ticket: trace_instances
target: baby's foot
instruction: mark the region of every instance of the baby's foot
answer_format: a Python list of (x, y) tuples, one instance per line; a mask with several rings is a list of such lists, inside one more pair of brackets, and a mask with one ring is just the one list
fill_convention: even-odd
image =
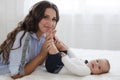
[(48, 50), (49, 54), (57, 54), (59, 52), (54, 43), (53, 41), (48, 47)]
[(54, 43), (55, 41), (55, 45), (59, 51), (63, 51), (68, 50), (68, 46), (63, 43), (62, 41), (58, 40), (58, 38), (56, 36)]
[(63, 52), (61, 52), (61, 57), (63, 57), (67, 55)]

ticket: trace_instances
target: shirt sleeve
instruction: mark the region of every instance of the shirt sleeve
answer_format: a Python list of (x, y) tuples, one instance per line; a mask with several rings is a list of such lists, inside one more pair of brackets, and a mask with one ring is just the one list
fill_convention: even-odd
[(11, 75), (12, 76), (13, 76), (19, 73), (19, 69), (21, 62), (22, 52), (23, 44), (25, 40), (26, 34), (25, 35), (21, 41), (21, 46), (22, 47), (18, 48), (20, 45), (20, 39), (24, 32), (22, 31), (17, 34), (17, 35), (14, 43), (12, 49), (16, 48), (18, 49), (12, 50), (10, 51), (10, 55), (9, 59), (10, 65), (9, 63), (9, 68)]
[[(74, 63), (71, 59), (71, 57), (70, 59), (67, 55), (63, 57), (62, 56), (62, 61), (64, 65), (65, 68), (72, 73), (79, 76), (83, 76), (90, 75), (91, 72), (88, 66), (85, 65), (87, 64), (81, 63), (79, 62), (80, 63), (76, 62), (78, 63)], [(77, 59), (76, 58), (76, 60), (77, 60)]]
[(75, 58), (76, 56), (74, 52), (70, 49), (66, 50), (68, 51), (68, 56), (71, 58)]

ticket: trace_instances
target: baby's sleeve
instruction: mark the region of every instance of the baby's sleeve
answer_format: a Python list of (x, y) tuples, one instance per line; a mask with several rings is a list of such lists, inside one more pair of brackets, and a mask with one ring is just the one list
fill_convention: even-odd
[(87, 65), (78, 61), (77, 62), (73, 62), (79, 59), (77, 59), (73, 61), (71, 60), (72, 59), (67, 56), (67, 55), (63, 57), (62, 56), (62, 61), (64, 65), (65, 68), (72, 73), (79, 76), (83, 76), (90, 75), (91, 72)]
[(25, 40), (26, 34), (25, 35), (21, 41), (21, 46), (22, 47), (18, 48), (20, 45), (20, 39), (23, 34), (23, 31), (22, 31), (17, 34), (17, 35), (14, 43), (12, 49), (16, 48), (18, 49), (12, 50), (10, 51), (9, 62), (9, 68), (11, 75), (12, 76), (13, 76), (19, 73), (19, 69), (21, 62), (22, 52), (23, 44)]
[(70, 49), (68, 49), (67, 52), (69, 57), (72, 58), (76, 58), (76, 56), (74, 52)]

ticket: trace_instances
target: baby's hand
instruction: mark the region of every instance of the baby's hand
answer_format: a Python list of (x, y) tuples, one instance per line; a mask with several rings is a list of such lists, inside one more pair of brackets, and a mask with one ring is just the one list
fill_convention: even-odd
[(67, 55), (63, 52), (61, 52), (61, 56), (63, 57)]

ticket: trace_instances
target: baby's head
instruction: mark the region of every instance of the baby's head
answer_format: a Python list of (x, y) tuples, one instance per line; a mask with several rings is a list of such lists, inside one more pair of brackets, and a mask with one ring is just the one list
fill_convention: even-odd
[(91, 74), (97, 74), (95, 75), (105, 73), (109, 72), (110, 68), (110, 65), (108, 60), (106, 59), (94, 59), (96, 60), (92, 60), (87, 63), (87, 64), (91, 71)]

